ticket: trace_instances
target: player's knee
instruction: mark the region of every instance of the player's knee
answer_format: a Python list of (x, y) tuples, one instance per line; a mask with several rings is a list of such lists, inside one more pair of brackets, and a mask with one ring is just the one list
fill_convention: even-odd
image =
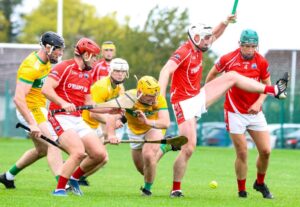
[(84, 159), (86, 155), (84, 151), (83, 150), (81, 151), (82, 150), (74, 152), (71, 154), (70, 153), (70, 158), (74, 160), (74, 162), (79, 163)]
[(247, 150), (241, 150), (237, 152), (237, 159), (241, 160), (243, 162), (247, 162)]
[(260, 150), (260, 153), (259, 153), (261, 157), (266, 158), (264, 159), (269, 159), (271, 151), (269, 148), (267, 148)]
[(47, 154), (47, 147), (41, 146), (37, 147), (36, 148), (36, 153), (39, 159), (40, 158), (45, 157)]
[(189, 145), (188, 146), (181, 149), (181, 153), (183, 153), (185, 157), (189, 157), (187, 158), (191, 157), (196, 147), (197, 146)]
[(107, 156), (106, 152), (98, 150), (94, 150), (96, 151), (92, 151), (89, 155), (90, 159), (91, 159), (99, 163), (103, 162)]

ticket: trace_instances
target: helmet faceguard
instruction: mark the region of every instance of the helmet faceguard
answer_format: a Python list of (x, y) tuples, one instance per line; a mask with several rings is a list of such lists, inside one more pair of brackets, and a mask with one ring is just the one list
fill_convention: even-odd
[[(205, 24), (194, 24), (190, 26), (187, 33), (188, 33), (189, 38), (193, 44), (197, 49), (203, 51), (201, 52), (205, 52), (210, 48), (211, 44), (206, 46), (202, 47), (199, 46), (202, 40), (206, 40), (204, 39), (209, 38), (212, 36), (212, 27), (204, 25)], [(196, 40), (195, 36), (199, 36), (198, 42), (197, 40)]]
[[(109, 71), (111, 79), (113, 82), (113, 83), (117, 85), (122, 83), (126, 80), (124, 79), (126, 78), (129, 78), (129, 66), (126, 60), (125, 60), (121, 58), (116, 58), (112, 60), (110, 64), (110, 73)], [(126, 74), (125, 78), (122, 79), (124, 80), (117, 80), (113, 77), (112, 76), (112, 72), (114, 72), (115, 71), (121, 71), (126, 73)]]
[[(61, 49), (65, 48), (64, 39), (56, 33), (51, 31), (48, 31), (43, 34), (40, 39), (40, 44), (46, 53), (47, 57), (51, 64), (55, 64), (58, 62), (58, 58), (54, 57), (53, 55), (53, 51), (56, 49)], [(47, 47), (50, 47), (50, 51), (49, 52), (47, 51), (46, 50)]]
[[(92, 56), (94, 56), (100, 54), (100, 47), (93, 41), (87, 38), (81, 38), (76, 44), (74, 52), (76, 56), (80, 56), (81, 57), (83, 61), (85, 66), (84, 70), (91, 70), (92, 68), (92, 66), (90, 64), (90, 63)], [(87, 58), (83, 56), (86, 54), (88, 56)]]

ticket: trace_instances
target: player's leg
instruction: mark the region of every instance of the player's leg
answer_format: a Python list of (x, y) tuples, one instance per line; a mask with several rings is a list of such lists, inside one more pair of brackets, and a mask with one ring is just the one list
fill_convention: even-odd
[(85, 149), (80, 137), (74, 129), (68, 129), (62, 133), (59, 137), (59, 142), (64, 149), (68, 152), (69, 156), (65, 161), (62, 167), (61, 172), (56, 189), (53, 193), (54, 196), (66, 195), (65, 190), (66, 185), (70, 177), (74, 171), (84, 158), (85, 156)]
[(6, 188), (11, 189), (16, 188), (14, 182), (15, 176), (27, 167), (35, 162), (39, 159), (43, 157), (47, 154), (47, 144), (46, 144), (41, 141), (34, 138), (31, 138), (35, 146), (35, 148), (30, 149), (25, 152), (8, 171), (0, 175), (0, 183), (4, 184)]
[[(48, 164), (53, 174), (57, 179), (58, 180), (63, 163), (63, 161), (62, 154), (60, 149), (50, 144), (48, 144), (47, 153), (47, 158)], [(57, 137), (54, 132), (50, 133), (51, 127), (50, 123), (44, 122), (40, 124), (39, 123), (39, 128), (40, 128), (44, 136), (45, 136), (55, 141), (56, 138), (57, 140)]]
[(142, 150), (141, 148), (137, 149), (136, 148), (132, 148), (131, 151), (132, 159), (137, 170), (141, 175), (144, 175), (144, 164), (142, 156)]
[(265, 177), (267, 170), (268, 167), (271, 150), (270, 141), (270, 136), (268, 131), (261, 131), (249, 130), (249, 133), (253, 139), (256, 145), (259, 154), (257, 160), (256, 164), (257, 170), (257, 177), (253, 187), (257, 190), (261, 192), (264, 198), (272, 199), (273, 197), (265, 183)]
[(248, 166), (247, 163), (247, 159), (248, 155), (247, 150), (247, 142), (244, 134), (236, 134), (230, 133), (230, 136), (232, 140), (235, 150), (236, 153), (235, 168), (236, 175), (238, 187), (238, 191), (239, 197), (247, 197), (246, 188), (246, 182)]
[(181, 191), (181, 182), (186, 170), (188, 163), (189, 160), (192, 155), (192, 154), (196, 147), (197, 136), (196, 129), (196, 120), (195, 118), (191, 118), (178, 125), (179, 130), (179, 134), (187, 137), (188, 139), (188, 143), (182, 146), (180, 151), (174, 163), (173, 170), (174, 175), (173, 176), (173, 184), (172, 191), (170, 196), (173, 197), (179, 197), (183, 196), (182, 192)]
[(224, 74), (209, 82), (204, 86), (206, 94), (206, 106), (207, 108), (214, 103), (222, 96), (233, 86), (235, 86), (239, 88), (248, 92), (261, 93), (269, 94), (275, 96), (281, 95), (278, 93), (282, 93), (286, 90), (287, 80), (282, 83), (282, 85), (268, 86), (256, 81), (241, 75), (234, 71), (230, 71), (230, 72)]
[(230, 112), (226, 110), (224, 110), (225, 120), (226, 126), (233, 144), (235, 151), (236, 155), (235, 164), (235, 169), (237, 181), (238, 189), (238, 196), (243, 198), (247, 198), (246, 185), (247, 172), (248, 168), (247, 161), (248, 154), (247, 143), (245, 135), (246, 129), (249, 124), (248, 117), (248, 115), (237, 113)]
[[(147, 191), (151, 192), (151, 188), (155, 179), (157, 162), (158, 162), (157, 158), (157, 154), (160, 150), (160, 146), (155, 144), (146, 144), (148, 143), (144, 144), (142, 150), (142, 154), (144, 166), (144, 185), (143, 189), (147, 190)], [(163, 137), (162, 130), (158, 129), (150, 129), (145, 135), (145, 140), (150, 140), (163, 139)]]

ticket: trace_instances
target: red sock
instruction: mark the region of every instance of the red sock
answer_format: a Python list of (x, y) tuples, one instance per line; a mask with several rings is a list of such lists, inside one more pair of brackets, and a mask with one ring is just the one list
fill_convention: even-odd
[(262, 185), (260, 184), (264, 184), (264, 182), (265, 174), (263, 174), (257, 173), (257, 184)]
[(59, 177), (56, 189), (65, 189), (65, 187), (68, 181), (68, 178), (62, 177), (64, 176), (59, 176)]
[(179, 182), (173, 181), (173, 187), (172, 191), (179, 190), (181, 190), (181, 182)]
[(82, 176), (86, 173), (79, 167), (78, 167), (73, 174), (72, 177), (76, 179), (77, 180), (79, 180), (81, 176)]
[(269, 94), (275, 96), (276, 95), (275, 92), (275, 87), (271, 85), (267, 85), (266, 87), (265, 85), (264, 94)]
[(246, 191), (246, 185), (245, 187), (246, 181), (246, 179), (240, 180), (237, 179), (238, 186), (238, 190), (239, 192), (242, 191)]

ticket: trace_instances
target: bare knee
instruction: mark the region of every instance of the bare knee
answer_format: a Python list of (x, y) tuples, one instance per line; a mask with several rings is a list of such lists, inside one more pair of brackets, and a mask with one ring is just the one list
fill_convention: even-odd
[(46, 156), (47, 154), (47, 147), (45, 146), (39, 146), (37, 147), (36, 148), (36, 153), (38, 158), (41, 158)]
[(98, 151), (94, 151), (89, 154), (90, 159), (91, 159), (97, 162), (102, 163), (104, 160), (105, 162), (106, 156), (108, 161), (108, 158), (107, 153), (103, 151), (97, 150)]
[(189, 145), (181, 149), (181, 154), (182, 154), (188, 159), (191, 157), (196, 147), (197, 146), (191, 145)]
[(246, 161), (247, 163), (247, 150), (240, 150), (238, 151), (237, 151), (236, 155), (238, 160), (239, 160), (245, 163)]
[(261, 157), (265, 159), (269, 159), (271, 151), (272, 150), (265, 148), (267, 149), (263, 149), (259, 151), (260, 158)]
[(147, 165), (151, 165), (155, 164), (156, 161), (155, 156), (153, 153), (144, 153), (143, 156), (144, 163)]
[(86, 155), (84, 151), (75, 151), (77, 152), (72, 152), (74, 153), (70, 154), (70, 158), (74, 160), (76, 163), (80, 163), (85, 157)]

